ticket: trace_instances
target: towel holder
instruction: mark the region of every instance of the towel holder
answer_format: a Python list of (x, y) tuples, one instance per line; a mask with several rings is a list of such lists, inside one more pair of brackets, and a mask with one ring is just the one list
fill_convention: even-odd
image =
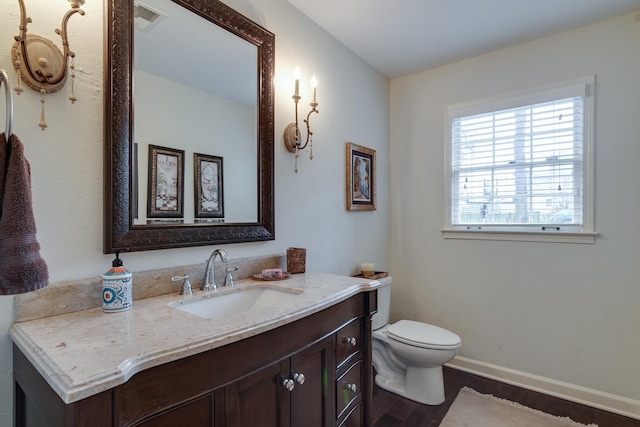
[(8, 75), (6, 71), (0, 68), (0, 89), (4, 80), (5, 85), (6, 103), (6, 126), (5, 130), (6, 134), (6, 138), (7, 144), (12, 134), (13, 112), (13, 100), (11, 91), (9, 83), (9, 79)]

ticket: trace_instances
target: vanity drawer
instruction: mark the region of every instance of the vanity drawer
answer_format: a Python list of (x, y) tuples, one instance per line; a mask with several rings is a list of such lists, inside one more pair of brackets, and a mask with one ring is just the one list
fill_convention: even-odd
[(361, 395), (362, 389), (362, 364), (361, 360), (358, 360), (341, 376), (336, 381), (336, 414), (340, 417), (343, 411), (348, 408), (355, 399)]
[(360, 402), (345, 418), (339, 425), (339, 427), (359, 427), (363, 426), (363, 406)]
[(361, 319), (359, 318), (354, 320), (336, 332), (336, 369), (340, 368), (350, 357), (361, 350)]

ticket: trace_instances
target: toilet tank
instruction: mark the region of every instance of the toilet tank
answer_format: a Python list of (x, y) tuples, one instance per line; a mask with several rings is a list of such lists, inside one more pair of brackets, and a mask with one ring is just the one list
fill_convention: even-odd
[(389, 321), (392, 276), (388, 276), (377, 280), (383, 285), (377, 288), (377, 299), (378, 297), (377, 306), (378, 310), (376, 314), (373, 315), (372, 320), (372, 329), (375, 330), (385, 326)]

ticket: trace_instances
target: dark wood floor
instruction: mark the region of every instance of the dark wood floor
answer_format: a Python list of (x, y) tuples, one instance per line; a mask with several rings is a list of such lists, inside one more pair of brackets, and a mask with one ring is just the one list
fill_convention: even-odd
[(397, 426), (410, 427), (438, 427), (462, 386), (466, 386), (484, 394), (491, 394), (497, 397), (504, 398), (558, 416), (569, 417), (575, 421), (586, 424), (594, 423), (601, 427), (640, 427), (640, 421), (557, 398), (449, 368), (444, 366), (445, 395), (446, 399), (444, 403), (438, 406), (423, 405), (401, 397), (386, 391), (374, 385), (373, 402), (373, 413), (374, 427), (393, 427)]

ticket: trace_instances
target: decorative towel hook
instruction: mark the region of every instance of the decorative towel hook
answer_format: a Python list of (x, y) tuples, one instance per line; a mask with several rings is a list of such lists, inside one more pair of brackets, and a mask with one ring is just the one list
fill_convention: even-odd
[(0, 89), (3, 81), (5, 84), (6, 106), (6, 126), (5, 131), (6, 139), (7, 143), (12, 134), (13, 112), (13, 100), (11, 91), (10, 86), (8, 74), (4, 69), (0, 69)]

